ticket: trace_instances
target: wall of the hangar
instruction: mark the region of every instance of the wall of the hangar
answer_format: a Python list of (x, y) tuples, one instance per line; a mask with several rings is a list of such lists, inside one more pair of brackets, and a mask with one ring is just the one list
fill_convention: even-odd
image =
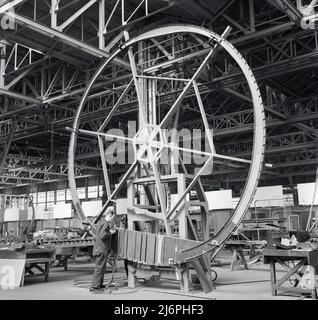
[[(52, 206), (61, 203), (72, 203), (67, 181), (58, 181), (54, 182), (12, 188), (8, 188), (2, 193), (9, 194), (30, 194), (34, 196), (34, 206), (44, 206), (48, 212)], [(77, 181), (78, 191), (81, 192), (80, 201), (91, 202), (103, 200), (104, 193), (103, 186), (103, 180), (100, 177), (80, 179)], [(63, 218), (56, 219), (46, 216), (42, 219), (35, 220), (35, 230), (59, 227), (72, 228), (77, 228), (81, 227), (81, 222), (75, 213), (73, 208), (72, 218), (62, 219)], [(310, 208), (309, 206), (300, 206), (295, 203), (285, 203), (283, 210), (283, 214), (287, 219), (286, 223), (288, 223), (288, 217), (297, 215), (299, 218), (300, 229), (305, 229)], [(210, 221), (211, 228), (216, 232), (222, 227), (224, 223), (231, 214), (232, 210), (225, 209), (213, 210)], [(20, 222), (8, 221), (2, 227), (3, 231), (11, 232), (15, 235), (21, 235), (24, 228), (28, 227), (28, 222), (18, 221)], [(253, 205), (246, 215), (245, 219), (253, 219), (255, 209)], [(272, 214), (273, 209), (278, 211), (270, 205), (269, 213), (264, 212), (259, 209), (258, 217), (263, 218), (262, 214)], [(318, 207), (314, 206), (314, 212), (318, 211)], [(284, 195), (284, 199), (287, 200), (286, 195)], [(235, 198), (232, 203), (235, 204)]]
[[(45, 214), (43, 219), (35, 219), (33, 226), (35, 231), (43, 229), (49, 229), (58, 227), (67, 228), (80, 228), (82, 225), (74, 210), (68, 183), (67, 181), (57, 181), (48, 183), (34, 184), (24, 186), (10, 187), (0, 190), (0, 194), (13, 195), (25, 195), (29, 194), (33, 196), (34, 207), (44, 206)], [(89, 177), (91, 178), (77, 179), (77, 186), (81, 201), (90, 201), (103, 200), (104, 191), (103, 180), (99, 177)], [(20, 237), (30, 225), (31, 221), (0, 221), (0, 234), (4, 235), (9, 234), (14, 237)], [(72, 217), (63, 219), (64, 218), (54, 219), (52, 216), (53, 206), (56, 206), (62, 203), (68, 203), (72, 205)], [(21, 213), (23, 210), (21, 207)]]

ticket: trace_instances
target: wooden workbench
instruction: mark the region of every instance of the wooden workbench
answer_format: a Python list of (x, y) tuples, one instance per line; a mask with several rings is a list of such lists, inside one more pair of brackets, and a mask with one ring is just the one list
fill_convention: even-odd
[[(308, 293), (312, 295), (312, 299), (317, 299), (317, 278), (318, 254), (318, 250), (290, 249), (292, 250), (274, 249), (263, 249), (264, 264), (270, 264), (271, 283), (272, 295), (276, 296), (278, 291), (289, 292), (294, 292), (304, 294)], [(283, 267), (286, 271), (286, 272), (281, 279), (277, 281), (276, 266), (277, 263)], [(307, 283), (306, 288), (301, 287), (301, 285), (304, 280), (304, 272), (311, 280)], [(289, 267), (288, 262), (292, 262), (293, 266)], [(290, 286), (286, 286), (287, 280), (290, 284)]]
[(226, 248), (230, 249), (232, 253), (231, 266), (231, 271), (234, 271), (235, 267), (238, 266), (243, 266), (247, 271), (248, 269), (248, 265), (243, 253), (243, 248), (248, 247), (250, 248), (249, 253), (249, 257), (250, 259), (254, 257), (255, 255), (255, 246), (257, 245), (261, 245), (265, 246), (266, 245), (266, 241), (262, 241), (242, 240), (231, 239), (226, 241)]

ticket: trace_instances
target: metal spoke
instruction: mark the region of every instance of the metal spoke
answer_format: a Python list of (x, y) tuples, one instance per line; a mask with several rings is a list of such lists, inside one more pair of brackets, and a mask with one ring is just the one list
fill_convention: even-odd
[[(148, 188), (150, 194), (155, 206), (158, 206), (158, 203), (154, 193), (154, 192), (149, 188), (148, 187), (149, 186), (144, 186), (145, 189), (147, 187)], [(146, 164), (144, 163), (142, 163), (142, 165), (146, 174), (148, 177), (151, 176), (151, 175), (148, 169)]]
[(251, 163), (251, 160), (244, 159), (230, 156), (226, 156), (218, 154), (213, 154), (213, 157), (216, 158), (227, 160), (234, 161), (232, 162), (237, 162), (249, 164)]
[(167, 235), (170, 236), (171, 236), (171, 232), (170, 227), (168, 223), (167, 215), (167, 211), (164, 197), (162, 185), (160, 179), (160, 175), (158, 171), (157, 164), (152, 162), (151, 167), (152, 165), (155, 181), (156, 187), (159, 198), (163, 218), (166, 230)]
[(174, 146), (170, 144), (168, 144), (167, 148), (174, 149), (180, 151), (196, 154), (216, 158), (238, 162), (250, 164), (251, 162), (251, 160), (243, 159), (235, 157), (221, 155), (216, 153), (207, 152), (198, 150), (185, 148)]
[[(145, 107), (143, 101), (142, 89), (138, 80), (137, 75), (137, 69), (136, 64), (134, 60), (134, 57), (131, 46), (128, 49), (128, 54), (129, 60), (131, 67), (131, 71), (133, 76), (133, 80), (135, 85), (137, 95), (139, 110), (139, 115), (141, 118), (141, 122), (142, 124), (146, 124), (147, 118), (145, 114)], [(124, 31), (124, 36), (126, 41), (130, 40), (129, 39), (129, 33), (126, 31)]]
[(209, 126), (205, 111), (201, 97), (199, 89), (195, 80), (193, 83), (193, 85), (198, 103), (200, 111), (202, 117), (205, 130), (208, 140), (210, 146), (211, 152), (215, 153), (215, 149), (211, 132)]
[(161, 129), (162, 128), (166, 127), (171, 118), (174, 114), (182, 102), (189, 90), (194, 81), (196, 81), (199, 77), (204, 68), (207, 64), (209, 60), (213, 57), (217, 51), (221, 42), (228, 36), (231, 30), (232, 29), (228, 26), (222, 35), (221, 41), (220, 39), (212, 48), (193, 76), (188, 82), (183, 90), (167, 114), (161, 122), (160, 125)]
[(103, 123), (98, 131), (99, 132), (101, 132), (107, 125), (111, 119), (118, 109), (120, 105), (127, 93), (131, 87), (133, 82), (133, 78), (128, 84), (124, 91), (121, 95), (116, 103), (110, 112), (107, 116)]
[(102, 136), (106, 137), (111, 138), (122, 140), (132, 142), (133, 140), (134, 139), (122, 136), (115, 135), (99, 132), (91, 131), (89, 130), (79, 129), (78, 132), (81, 133), (92, 136), (96, 136), (98, 137)]
[(106, 202), (98, 214), (95, 218), (93, 223), (95, 224), (98, 223), (98, 222), (110, 204), (111, 203), (115, 202), (115, 198), (118, 194), (121, 189), (124, 185), (124, 184), (128, 179), (135, 169), (138, 163), (138, 162), (136, 159), (134, 162), (127, 171), (124, 176), (121, 180), (116, 188), (107, 200)]
[(209, 158), (198, 172), (191, 182), (177, 202), (167, 215), (167, 219), (173, 219), (173, 214), (177, 209), (183, 200), (186, 196), (191, 190), (194, 186), (200, 177), (201, 175), (208, 166), (212, 160), (213, 158), (211, 155), (210, 158)]
[(106, 160), (104, 146), (102, 138), (99, 136), (98, 135), (98, 140), (100, 152), (102, 165), (104, 177), (105, 184), (107, 196), (108, 200), (111, 196), (111, 190), (110, 186), (108, 173)]

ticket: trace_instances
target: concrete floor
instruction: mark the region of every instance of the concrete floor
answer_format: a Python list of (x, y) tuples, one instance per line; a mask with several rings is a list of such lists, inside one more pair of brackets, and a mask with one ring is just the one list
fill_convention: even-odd
[[(218, 273), (218, 278), (215, 284), (215, 290), (208, 294), (204, 294), (204, 292), (198, 288), (189, 294), (185, 295), (180, 292), (178, 283), (174, 281), (162, 280), (156, 283), (152, 282), (141, 283), (134, 289), (130, 289), (126, 287), (126, 277), (122, 263), (122, 261), (119, 261), (118, 271), (115, 275), (115, 281), (118, 285), (118, 289), (109, 294), (94, 295), (89, 292), (87, 283), (90, 281), (93, 270), (94, 264), (81, 261), (75, 263), (69, 264), (69, 270), (65, 271), (61, 268), (52, 268), (50, 271), (50, 279), (48, 283), (43, 283), (43, 278), (37, 275), (30, 277), (26, 277), (25, 286), (12, 290), (0, 290), (0, 300), (5, 300), (9, 299), (20, 300), (26, 299), (31, 300), (112, 300), (198, 300), (206, 299), (211, 300), (292, 300), (307, 299), (306, 297), (297, 295), (289, 294), (280, 295), (272, 298), (270, 286), (270, 277), (268, 265), (264, 265), (260, 262), (251, 266), (249, 270), (244, 270), (230, 271), (229, 266), (219, 267), (212, 267)], [(111, 275), (110, 270), (105, 276), (105, 283), (110, 280)]]

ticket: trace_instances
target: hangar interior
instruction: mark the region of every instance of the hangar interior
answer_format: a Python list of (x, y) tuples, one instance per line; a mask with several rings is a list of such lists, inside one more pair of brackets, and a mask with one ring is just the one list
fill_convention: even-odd
[[(62, 267), (63, 277), (78, 259), (91, 258), (96, 224), (111, 207), (116, 211), (118, 250), (107, 262), (111, 271), (128, 259), (127, 288), (138, 288), (152, 284), (157, 291), (159, 278), (172, 280), (174, 292), (201, 297), (233, 298), (229, 292), (222, 292), (222, 278), (248, 280), (248, 272), (258, 279), (257, 270), (266, 267), (275, 268), (272, 255), (286, 266), (293, 289), (268, 281), (270, 274), (266, 269), (266, 286), (259, 285), (260, 299), (278, 298), (277, 291), (291, 291), (294, 295), (281, 297), (295, 299), (302, 293), (317, 298), (318, 178), (318, 64), (317, 1), (297, 0), (89, 0), (0, 0), (0, 237), (6, 261), (9, 248), (15, 254), (25, 248), (25, 264), (19, 273), (29, 285), (12, 291), (11, 295), (25, 296), (32, 287), (23, 273), (32, 269), (27, 262), (27, 250), (40, 250), (50, 263), (36, 269), (48, 278), (49, 264), (53, 275)], [(277, 242), (281, 251), (297, 250), (298, 270), (278, 255)], [(127, 215), (127, 229), (120, 227), (120, 218)], [(145, 291), (130, 295), (147, 300)], [(243, 287), (237, 291), (238, 298), (245, 298)]]

